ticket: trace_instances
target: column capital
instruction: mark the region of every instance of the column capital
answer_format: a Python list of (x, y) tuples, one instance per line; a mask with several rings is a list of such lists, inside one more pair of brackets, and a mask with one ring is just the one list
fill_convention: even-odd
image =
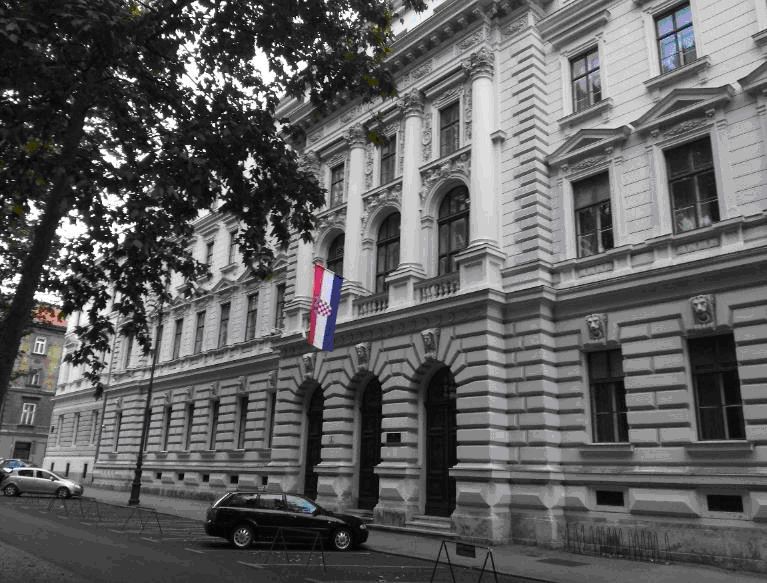
[(479, 50), (471, 54), (462, 64), (463, 68), (472, 80), (482, 77), (492, 77), (494, 69), (494, 65), (495, 57), (492, 51), (485, 47), (481, 47)]
[(361, 147), (365, 146), (367, 139), (367, 133), (361, 124), (355, 124), (354, 126), (350, 127), (344, 135), (344, 138), (350, 148)]
[(422, 92), (414, 89), (402, 96), (399, 106), (405, 117), (414, 116), (419, 116), (423, 114), (424, 106), (424, 96)]

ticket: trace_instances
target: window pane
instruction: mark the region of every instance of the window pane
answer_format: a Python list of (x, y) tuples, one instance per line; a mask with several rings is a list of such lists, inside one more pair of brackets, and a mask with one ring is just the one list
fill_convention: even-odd
[(731, 439), (745, 439), (745, 433), (743, 416), (741, 407), (727, 407), (726, 414), (730, 440)]
[(588, 106), (588, 95), (587, 78), (583, 77), (573, 82), (573, 91), (574, 107), (576, 111), (580, 111)]
[(599, 68), (599, 56), (598, 51), (595, 50), (587, 55), (586, 59), (587, 61), (587, 67), (589, 71), (592, 71)]
[(440, 254), (445, 254), (448, 250), (449, 224), (444, 224), (439, 226), (439, 246)]
[(596, 254), (598, 253), (597, 238), (596, 233), (588, 235), (580, 236), (578, 238), (578, 252), (580, 257), (584, 257)]
[(672, 183), (672, 197), (674, 209), (682, 209), (695, 205), (695, 184), (692, 178), (681, 180)]
[(614, 243), (613, 232), (612, 227), (601, 231), (600, 239), (601, 239), (602, 250), (608, 250), (614, 248)]
[(625, 412), (618, 415), (618, 441), (625, 442), (629, 442), (628, 435), (628, 430), (627, 415)]
[(388, 254), (386, 268), (388, 272), (397, 268), (399, 264), (399, 242), (395, 242), (389, 246), (388, 250)]
[(690, 168), (689, 164), (688, 147), (682, 147), (669, 150), (665, 152), (669, 176), (672, 177), (688, 172)]
[(705, 227), (719, 221), (719, 211), (717, 202), (715, 199), (714, 201), (701, 205), (700, 226)]
[(594, 386), (594, 405), (596, 413), (605, 413), (614, 411), (612, 393), (612, 384), (599, 384)]
[(601, 100), (601, 83), (600, 76), (598, 71), (589, 74), (589, 81), (591, 89), (591, 104), (596, 103)]
[(689, 5), (683, 7), (676, 11), (675, 15), (676, 23), (676, 27), (680, 28), (687, 25), (692, 24), (691, 9)]
[(721, 396), (716, 374), (701, 374), (696, 377), (697, 382), (698, 404), (700, 407), (715, 406), (721, 405)]
[(579, 58), (572, 61), (572, 77), (575, 78), (582, 77), (586, 72), (586, 58)]
[(699, 199), (702, 201), (706, 201), (717, 198), (717, 194), (715, 176), (713, 172), (706, 172), (697, 176)]
[(702, 168), (714, 165), (713, 164), (713, 159), (710, 141), (707, 137), (706, 139), (700, 140), (689, 145), (689, 149), (692, 153), (692, 158), (693, 168)]
[(725, 435), (721, 410), (717, 408), (700, 409), (700, 432), (702, 440), (724, 439)]
[(604, 351), (600, 352), (594, 352), (589, 354), (588, 362), (589, 368), (589, 374), (592, 380), (608, 378), (609, 376), (609, 372), (608, 363), (609, 353)]
[(658, 38), (670, 33), (674, 31), (673, 15), (669, 14), (668, 16), (658, 19), (656, 23), (657, 27)]
[(596, 224), (595, 207), (588, 207), (577, 212), (576, 215), (578, 231), (578, 235), (587, 235), (594, 232), (596, 229)]
[(741, 404), (741, 400), (740, 385), (737, 370), (728, 371), (722, 372), (722, 380), (724, 388), (724, 395), (725, 403), (729, 405), (737, 405)]
[(613, 416), (608, 414), (603, 415), (598, 415), (596, 419), (596, 433), (597, 431), (596, 440), (598, 442), (614, 442), (615, 440), (613, 428)]
[(450, 250), (457, 251), (466, 247), (467, 242), (467, 238), (466, 234), (467, 230), (467, 221), (466, 217), (462, 217), (451, 223), (451, 229), (452, 233)]

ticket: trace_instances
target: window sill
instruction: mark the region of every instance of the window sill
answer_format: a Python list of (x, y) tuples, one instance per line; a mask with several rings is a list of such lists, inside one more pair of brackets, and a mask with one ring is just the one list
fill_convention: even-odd
[(168, 451), (166, 450), (161, 450), (163, 451), (159, 451), (155, 452), (155, 456), (156, 458), (163, 459), (167, 457)]
[(228, 273), (232, 272), (236, 270), (239, 264), (235, 262), (233, 262), (221, 268), (220, 271), (222, 273)]
[(585, 109), (568, 115), (557, 120), (558, 125), (563, 129), (566, 127), (570, 128), (575, 125), (592, 118), (600, 115), (612, 109), (613, 103), (612, 98), (606, 98)]
[(243, 447), (243, 449), (235, 449), (227, 451), (227, 455), (230, 457), (234, 457), (236, 458), (243, 457), (246, 451)]
[(190, 456), (190, 451), (188, 450), (181, 450), (183, 451), (178, 451), (176, 454), (178, 458), (183, 459), (189, 458)]
[(580, 454), (585, 457), (605, 457), (632, 456), (634, 452), (634, 445), (629, 443), (616, 442), (612, 443), (599, 443), (583, 444), (580, 448)]
[(216, 455), (216, 450), (214, 449), (212, 450), (204, 450), (200, 452), (200, 456), (206, 458), (212, 457)]
[(754, 446), (752, 442), (743, 440), (718, 440), (714, 441), (702, 441), (686, 444), (685, 449), (688, 455), (693, 456), (728, 456), (749, 455), (753, 454)]
[(657, 90), (678, 81), (697, 74), (707, 69), (710, 65), (710, 57), (704, 56), (694, 61), (675, 70), (661, 74), (646, 81), (644, 83), (648, 91)]

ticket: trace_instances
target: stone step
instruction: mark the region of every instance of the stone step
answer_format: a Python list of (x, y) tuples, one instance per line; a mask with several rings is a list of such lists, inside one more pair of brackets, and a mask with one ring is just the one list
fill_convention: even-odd
[(456, 532), (449, 530), (415, 527), (417, 526), (411, 526), (412, 522), (408, 522), (405, 527), (401, 526), (385, 525), (373, 523), (368, 526), (372, 530), (378, 530), (390, 532), (398, 532), (406, 534), (417, 535), (443, 539), (455, 539), (459, 538)]
[(362, 522), (368, 523), (372, 522), (374, 518), (372, 510), (355, 508), (344, 509), (344, 514), (355, 516), (364, 521)]

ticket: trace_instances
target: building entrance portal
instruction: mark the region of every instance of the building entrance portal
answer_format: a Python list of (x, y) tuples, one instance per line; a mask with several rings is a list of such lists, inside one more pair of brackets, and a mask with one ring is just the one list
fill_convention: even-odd
[(426, 400), (426, 504), (425, 511), (427, 515), (448, 517), (454, 511), (456, 502), (456, 486), (455, 479), (449, 476), (449, 468), (455, 465), (457, 461), (456, 422), (456, 385), (449, 368), (444, 367), (433, 376), (427, 389)]
[(315, 466), (321, 462), (322, 432), (324, 401), (324, 396), (321, 387), (317, 385), (312, 395), (307, 414), (307, 432), (304, 487), (304, 494), (311, 499), (316, 499), (317, 495), (318, 477), (315, 471)]
[(359, 459), (359, 491), (358, 504), (359, 508), (372, 510), (378, 502), (379, 494), (379, 482), (378, 477), (374, 472), (374, 468), (381, 462), (381, 438), (382, 396), (380, 382), (373, 377), (368, 383), (363, 394), (361, 409), (361, 435)]

